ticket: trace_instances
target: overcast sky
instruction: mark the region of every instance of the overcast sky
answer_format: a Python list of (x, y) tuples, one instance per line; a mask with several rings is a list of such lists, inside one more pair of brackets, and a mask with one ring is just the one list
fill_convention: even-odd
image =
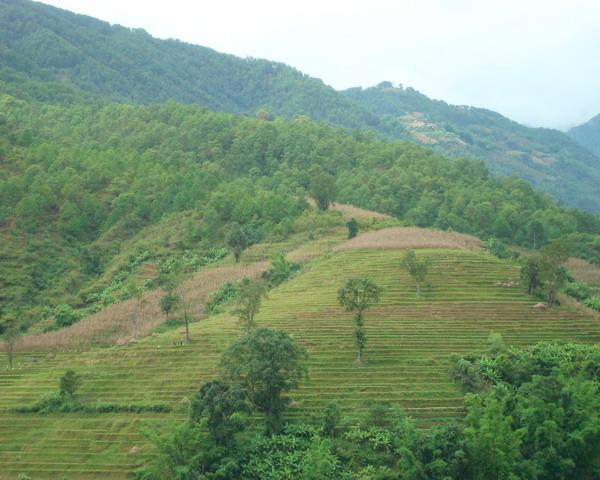
[(457, 104), (466, 104), (490, 108), (528, 125), (564, 128), (583, 122), (600, 112), (600, 0), (304, 0), (291, 2), (283, 0), (230, 0), (198, 1), (168, 0), (44, 0), (50, 4), (130, 27), (140, 27), (159, 38), (175, 38), (245, 57), (259, 57), (284, 62), (339, 89), (355, 86), (370, 86), (386, 80), (416, 88), (429, 96)]

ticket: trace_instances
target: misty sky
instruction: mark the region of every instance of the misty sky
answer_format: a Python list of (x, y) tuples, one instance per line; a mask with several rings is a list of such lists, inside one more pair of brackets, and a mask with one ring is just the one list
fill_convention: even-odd
[(600, 112), (600, 1), (594, 0), (309, 0), (290, 2), (284, 0), (220, 1), (146, 0), (44, 0), (50, 4), (130, 27), (140, 27), (159, 38), (175, 38), (245, 57), (259, 57), (284, 62), (339, 89), (355, 86), (370, 86), (386, 80), (416, 88), (429, 96), (457, 104), (466, 104), (490, 108), (528, 125), (564, 128), (583, 122)]

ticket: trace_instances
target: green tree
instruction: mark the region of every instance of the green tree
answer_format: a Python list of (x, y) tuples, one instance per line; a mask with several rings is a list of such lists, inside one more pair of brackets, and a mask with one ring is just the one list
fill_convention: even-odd
[(547, 300), (548, 307), (552, 307), (556, 302), (556, 298), (559, 290), (566, 282), (567, 278), (567, 272), (565, 266), (570, 254), (570, 245), (566, 242), (562, 240), (556, 240), (545, 246), (541, 251), (540, 270), (540, 278), (543, 283), (546, 290)]
[(190, 318), (189, 310), (190, 304), (186, 289), (184, 287), (184, 283), (192, 267), (186, 262), (184, 257), (178, 259), (174, 262), (170, 271), (161, 275), (159, 282), (162, 288), (166, 292), (172, 292), (172, 295), (177, 297), (176, 303), (181, 305), (183, 310), (183, 314), (186, 336), (186, 342), (190, 343), (191, 339), (189, 328)]
[(226, 239), (228, 246), (233, 250), (235, 261), (239, 263), (240, 261), (242, 252), (254, 243), (254, 239), (252, 233), (248, 228), (241, 227), (238, 223), (234, 223), (231, 227), (227, 236)]
[(319, 209), (322, 210), (327, 210), (331, 204), (335, 201), (336, 195), (336, 189), (335, 178), (331, 175), (325, 172), (316, 174), (311, 177), (309, 190), (316, 202)]
[(60, 379), (59, 385), (59, 389), (61, 397), (70, 399), (74, 398), (77, 391), (81, 384), (81, 378), (74, 370), (70, 369), (65, 372), (65, 373)]
[(5, 351), (6, 351), (9, 369), (13, 368), (14, 351), (14, 347), (17, 340), (20, 334), (17, 324), (15, 319), (10, 319), (5, 322), (4, 327), (4, 331), (2, 336), (4, 341)]
[(79, 316), (76, 311), (72, 309), (69, 305), (65, 304), (60, 304), (55, 307), (53, 314), (55, 322), (58, 327), (66, 327), (71, 325), (79, 320)]
[(546, 241), (546, 231), (543, 223), (540, 221), (534, 218), (527, 223), (527, 235), (531, 243), (532, 248), (535, 249), (540, 248)]
[(144, 296), (144, 289), (137, 284), (134, 279), (131, 279), (129, 283), (127, 284), (126, 289), (127, 296), (135, 301), (135, 311), (133, 317), (133, 335), (134, 339), (138, 338), (140, 326), (143, 325), (145, 316), (145, 307), (147, 302)]
[(160, 305), (161, 311), (165, 314), (167, 323), (169, 320), (169, 316), (177, 307), (180, 301), (180, 297), (172, 290), (169, 290), (164, 292), (160, 300)]
[(262, 303), (262, 299), (266, 291), (265, 285), (259, 281), (251, 281), (247, 280), (242, 283), (238, 290), (235, 307), (233, 311), (238, 318), (240, 324), (245, 333), (249, 333), (256, 326), (255, 321), (255, 316), (258, 312)]
[(246, 390), (249, 399), (256, 409), (265, 415), (267, 433), (276, 433), (281, 430), (284, 412), (290, 401), (289, 397), (282, 397), (282, 394), (298, 387), (301, 381), (307, 377), (307, 370), (305, 363), (307, 356), (306, 350), (299, 346), (295, 342), (286, 332), (262, 328), (253, 331), (230, 346), (223, 355), (221, 363), (227, 374), (228, 379), (234, 383), (238, 383)]
[(323, 433), (330, 438), (334, 438), (336, 433), (339, 428), (342, 418), (342, 414), (338, 404), (334, 402), (329, 402), (323, 410), (322, 429)]
[(541, 286), (541, 282), (540, 278), (541, 272), (540, 259), (537, 257), (529, 257), (521, 267), (520, 272), (520, 276), (521, 280), (526, 292), (531, 295)]
[(465, 441), (465, 449), (468, 457), (470, 474), (469, 478), (475, 480), (487, 480), (491, 479), (506, 480), (524, 478), (520, 476), (523, 460), (521, 450), (521, 444), (526, 433), (524, 429), (513, 429), (513, 418), (505, 412), (505, 399), (488, 396), (483, 399), (476, 395), (468, 394), (465, 401), (467, 406), (468, 412), (465, 420), (466, 424), (464, 431)]
[(221, 380), (213, 380), (203, 384), (192, 400), (190, 406), (190, 420), (197, 423), (205, 420), (207, 427), (217, 444), (222, 445), (231, 445), (235, 433), (243, 429), (245, 425), (245, 418), (249, 411), (249, 407), (245, 390), (239, 385), (227, 383)]
[(348, 239), (351, 239), (357, 236), (359, 230), (359, 226), (358, 223), (355, 218), (351, 218), (346, 224), (348, 231)]
[(382, 289), (369, 279), (359, 278), (352, 278), (347, 281), (344, 287), (340, 288), (338, 292), (338, 300), (341, 306), (347, 310), (355, 312), (354, 322), (356, 326), (355, 335), (355, 339), (357, 350), (357, 362), (362, 364), (363, 351), (366, 345), (366, 335), (364, 331), (364, 314), (365, 310), (374, 304), (378, 303)]
[(409, 274), (414, 280), (416, 284), (416, 295), (418, 299), (420, 297), (421, 287), (428, 273), (431, 262), (429, 258), (421, 259), (423, 260), (418, 259), (414, 250), (408, 250), (405, 254), (402, 261), (402, 266), (407, 270)]

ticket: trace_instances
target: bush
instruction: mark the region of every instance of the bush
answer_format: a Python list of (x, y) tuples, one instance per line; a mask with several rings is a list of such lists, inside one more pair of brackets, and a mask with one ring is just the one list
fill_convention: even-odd
[(230, 282), (226, 282), (221, 285), (219, 289), (213, 293), (208, 301), (205, 306), (205, 313), (210, 314), (219, 311), (219, 307), (226, 305), (232, 301), (236, 296), (239, 288), (237, 284)]
[(69, 369), (60, 379), (59, 388), (60, 395), (63, 397), (74, 398), (75, 394), (81, 383), (81, 377), (76, 374), (74, 370)]
[(53, 314), (56, 325), (60, 328), (69, 326), (79, 320), (79, 315), (69, 305), (61, 304), (54, 308)]
[(591, 295), (592, 290), (588, 285), (582, 282), (572, 282), (567, 285), (565, 289), (565, 293), (574, 298), (581, 301), (588, 299)]
[(274, 254), (271, 261), (272, 267), (269, 271), (263, 273), (262, 278), (268, 282), (273, 287), (278, 286), (292, 277), (294, 273), (298, 272), (301, 268), (300, 263), (290, 262), (285, 258), (285, 254), (280, 251)]
[(515, 251), (508, 249), (506, 243), (494, 237), (490, 237), (484, 244), (484, 248), (490, 253), (498, 258), (503, 259), (516, 259), (519, 257), (519, 253)]
[(597, 311), (600, 311), (600, 297), (595, 296), (585, 300), (583, 303), (587, 306)]

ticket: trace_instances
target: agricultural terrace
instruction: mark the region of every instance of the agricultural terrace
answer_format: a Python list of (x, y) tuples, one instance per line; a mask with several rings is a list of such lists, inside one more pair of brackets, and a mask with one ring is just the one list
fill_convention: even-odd
[[(524, 345), (543, 340), (561, 339), (585, 342), (600, 342), (600, 321), (585, 310), (567, 306), (546, 310), (531, 308), (537, 302), (520, 291), (517, 285), (518, 271), (514, 265), (500, 261), (466, 244), (440, 248), (436, 231), (427, 239), (422, 230), (411, 245), (421, 246), (416, 255), (431, 257), (431, 267), (420, 299), (416, 298), (414, 284), (400, 264), (404, 251), (397, 248), (378, 248), (376, 235), (368, 233), (334, 253), (326, 253), (307, 265), (304, 273), (270, 292), (257, 318), (259, 326), (284, 329), (309, 350), (310, 380), (293, 394), (293, 416), (304, 417), (319, 413), (326, 403), (335, 399), (348, 414), (362, 409), (366, 400), (396, 401), (423, 426), (461, 417), (462, 395), (449, 377), (449, 354), (482, 351), (490, 331), (501, 333), (508, 345)], [(15, 478), (20, 471), (39, 478), (123, 478), (154, 451), (142, 433), (144, 425), (164, 422), (167, 418), (182, 416), (188, 400), (201, 383), (218, 375), (219, 357), (228, 344), (241, 334), (234, 318), (228, 313), (208, 317), (191, 325), (193, 343), (179, 347), (180, 331), (172, 329), (153, 334), (136, 343), (88, 350), (82, 353), (67, 350), (52, 352), (39, 348), (18, 353), (15, 370), (0, 372), (0, 478)], [(175, 408), (172, 414), (33, 415), (12, 413), (9, 409), (34, 402), (57, 386), (59, 377), (68, 367), (85, 376), (80, 394), (84, 400), (121, 402), (166, 401)], [(384, 288), (380, 303), (366, 312), (367, 345), (364, 366), (355, 365), (352, 314), (338, 307), (337, 290), (348, 277), (368, 277)], [(380, 241), (389, 245), (390, 231), (382, 230)], [(408, 231), (400, 229), (396, 232), (401, 238)]]

